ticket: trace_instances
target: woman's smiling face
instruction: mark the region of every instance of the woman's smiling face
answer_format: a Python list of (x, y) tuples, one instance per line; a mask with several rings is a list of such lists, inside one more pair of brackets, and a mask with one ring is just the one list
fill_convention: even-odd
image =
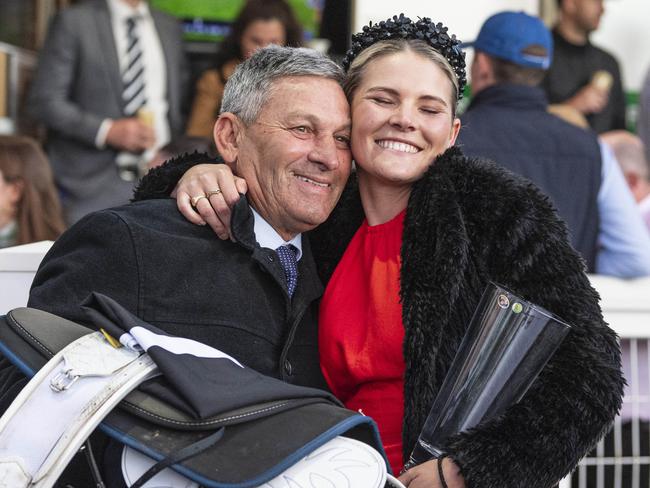
[(374, 59), (367, 64), (360, 83), (353, 96), (351, 104), (352, 118), (352, 153), (360, 172), (385, 184), (410, 185), (421, 177), (436, 157), (454, 144), (460, 127), (460, 121), (454, 117), (454, 101), (452, 97), (452, 84), (444, 71), (432, 61), (419, 54), (407, 50)]

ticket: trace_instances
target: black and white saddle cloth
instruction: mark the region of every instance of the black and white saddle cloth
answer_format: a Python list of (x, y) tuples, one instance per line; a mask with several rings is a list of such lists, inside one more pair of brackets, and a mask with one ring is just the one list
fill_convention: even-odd
[[(58, 394), (80, 388), (97, 376), (98, 363), (114, 371), (111, 381), (125, 370), (120, 361), (125, 361), (145, 380), (129, 393), (107, 414), (101, 412), (101, 405), (95, 405), (96, 417), (101, 413), (99, 428), (113, 439), (159, 462), (149, 476), (168, 466), (201, 486), (219, 488), (241, 488), (261, 486), (274, 479), (289, 468), (333, 439), (343, 436), (368, 445), (384, 456), (375, 423), (369, 418), (344, 408), (327, 392), (288, 384), (259, 374), (220, 351), (194, 341), (169, 335), (136, 317), (108, 297), (93, 293), (83, 305), (100, 333), (48, 313), (28, 308), (15, 309), (0, 319), (0, 352), (29, 377), (43, 377), (50, 391), (42, 394), (56, 399)], [(84, 344), (98, 344), (104, 340), (118, 351), (107, 355), (116, 359), (97, 360), (85, 353)], [(27, 470), (26, 478), (33, 477), (26, 486), (40, 486), (37, 479), (48, 466)], [(9, 458), (13, 447), (2, 440), (5, 433), (0, 430), (0, 457)], [(113, 395), (114, 383), (108, 382), (93, 399)], [(60, 357), (60, 365), (45, 374), (47, 369)], [(4, 415), (0, 423), (0, 429), (7, 425)], [(78, 418), (89, 413), (85, 406)], [(50, 410), (43, 405), (44, 416)], [(0, 476), (4, 467), (0, 461)]]

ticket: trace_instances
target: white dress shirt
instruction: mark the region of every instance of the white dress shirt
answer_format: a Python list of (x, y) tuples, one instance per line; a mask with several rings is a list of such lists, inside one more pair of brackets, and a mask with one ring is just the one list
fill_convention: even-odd
[(643, 221), (637, 205), (628, 187), (621, 170), (610, 147), (606, 144), (601, 143), (602, 167), (602, 175), (601, 186), (597, 197), (600, 223), (599, 228), (599, 248), (596, 261), (596, 273), (624, 278), (631, 278), (650, 275), (650, 235)]
[(270, 224), (266, 221), (251, 207), (254, 217), (254, 231), (256, 240), (260, 245), (262, 247), (274, 250), (283, 245), (293, 245), (298, 250), (296, 258), (300, 260), (302, 256), (302, 247), (301, 234), (299, 234), (289, 241), (285, 241)]

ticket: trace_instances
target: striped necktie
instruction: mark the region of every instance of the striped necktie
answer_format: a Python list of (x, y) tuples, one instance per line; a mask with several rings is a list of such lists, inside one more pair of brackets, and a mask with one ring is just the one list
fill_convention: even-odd
[(276, 251), (280, 260), (280, 263), (285, 273), (288, 293), (291, 298), (293, 294), (297, 283), (298, 276), (297, 257), (298, 250), (295, 246), (288, 244), (290, 245), (283, 245), (277, 248)]
[(122, 73), (123, 89), (122, 95), (124, 103), (124, 115), (131, 116), (135, 115), (140, 108), (145, 105), (147, 101), (145, 91), (144, 67), (143, 60), (143, 54), (138, 34), (138, 21), (142, 19), (137, 16), (133, 16), (126, 19), (127, 35), (126, 67)]

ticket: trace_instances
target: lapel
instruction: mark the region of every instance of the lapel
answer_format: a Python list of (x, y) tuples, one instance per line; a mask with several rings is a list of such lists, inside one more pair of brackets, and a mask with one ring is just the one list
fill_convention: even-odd
[[(169, 114), (173, 114), (178, 106), (180, 93), (177, 92), (176, 87), (181, 86), (177, 78), (181, 75), (173, 68), (179, 66), (178, 52), (179, 48), (176, 44), (178, 41), (177, 37), (173, 35), (169, 32), (169, 25), (165, 21), (167, 20), (162, 13), (157, 11), (150, 7), (150, 11), (160, 42), (162, 48), (165, 61), (165, 68), (167, 80), (167, 97), (169, 105)], [(173, 133), (174, 127), (171, 127)]]
[(112, 21), (106, 0), (96, 0), (96, 14), (94, 19), (96, 32), (99, 38), (101, 49), (100, 54), (103, 58), (112, 93), (115, 98), (116, 104), (123, 112), (122, 87), (122, 80), (120, 75), (119, 60), (112, 28)]
[(313, 257), (308, 237), (304, 232), (302, 235), (302, 257), (298, 263), (298, 267), (299, 273), (297, 285), (292, 300), (292, 316), (301, 315), (308, 306), (317, 299), (321, 297), (324, 291), (324, 287), (319, 277)]
[(420, 181), (414, 186), (406, 214), (403, 237), (400, 293), (403, 306), (405, 375), (403, 440), (405, 453), (411, 448), (418, 435), (462, 337), (467, 320), (471, 317), (472, 296), (481, 289), (470, 254), (470, 243), (462, 204), (463, 194), (456, 184), (465, 161), (458, 149), (452, 148), (438, 158)]
[(465, 292), (464, 287), (469, 265), (469, 240), (459, 197), (447, 167), (455, 162), (446, 160), (446, 152), (414, 187), (406, 214), (403, 237), (400, 293), (403, 306), (403, 322), (405, 329), (404, 353), (406, 364), (406, 391), (428, 392), (428, 394), (415, 395), (414, 404), (422, 401), (423, 405), (411, 405), (415, 411), (427, 411), (433, 394), (427, 384), (439, 384), (440, 376), (445, 374), (438, 365), (448, 364), (450, 351), (441, 351), (441, 344), (455, 343), (458, 333), (454, 326), (460, 294)]
[(427, 174), (414, 188), (405, 220), (402, 249), (401, 292), (404, 325), (407, 330), (431, 336), (432, 344), (438, 345), (442, 334), (441, 327), (448, 322), (454, 311), (454, 306), (459, 295), (469, 258), (469, 240), (461, 207), (452, 182), (445, 173), (443, 160), (433, 163), (440, 166), (431, 169)]

